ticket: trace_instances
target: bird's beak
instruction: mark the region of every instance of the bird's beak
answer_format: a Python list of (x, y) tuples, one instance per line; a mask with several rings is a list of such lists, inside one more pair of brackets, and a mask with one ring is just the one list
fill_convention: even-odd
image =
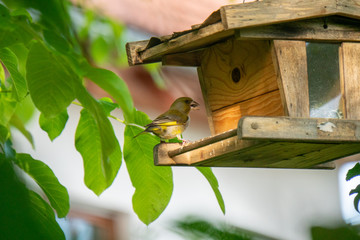
[(195, 110), (199, 110), (200, 108), (199, 107), (199, 103), (195, 102), (197, 101), (192, 101), (190, 105), (191, 109)]

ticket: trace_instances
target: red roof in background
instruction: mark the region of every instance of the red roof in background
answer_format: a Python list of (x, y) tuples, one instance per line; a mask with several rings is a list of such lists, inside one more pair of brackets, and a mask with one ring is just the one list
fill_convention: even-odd
[[(165, 35), (184, 30), (189, 29), (192, 25), (201, 23), (214, 11), (218, 10), (221, 6), (231, 4), (244, 2), (241, 0), (169, 0), (75, 0), (80, 3), (82, 2), (91, 7), (97, 9), (103, 13), (116, 19), (118, 19), (127, 24), (149, 33), (156, 35)], [(248, 0), (245, 2), (250, 2), (255, 0)]]

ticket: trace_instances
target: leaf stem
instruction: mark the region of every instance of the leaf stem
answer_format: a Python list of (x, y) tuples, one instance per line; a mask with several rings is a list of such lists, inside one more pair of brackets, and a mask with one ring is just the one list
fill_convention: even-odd
[[(118, 118), (110, 114), (109, 113), (109, 117), (114, 119), (119, 122), (125, 125), (130, 126), (139, 127), (137, 128), (145, 129), (144, 127), (133, 123), (128, 123), (124, 120)], [(81, 103), (74, 101), (73, 100), (72, 104), (83, 107), (83, 105)]]

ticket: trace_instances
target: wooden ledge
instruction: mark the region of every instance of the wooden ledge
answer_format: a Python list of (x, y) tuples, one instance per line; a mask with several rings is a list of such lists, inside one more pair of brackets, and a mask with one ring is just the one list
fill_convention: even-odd
[(154, 149), (154, 157), (155, 165), (164, 166), (188, 165), (218, 167), (246, 167), (269, 168), (301, 168), (332, 169), (335, 167), (334, 163), (329, 163), (330, 161), (355, 154), (360, 152), (360, 121), (356, 120), (332, 119), (310, 118), (270, 117), (242, 117), (239, 122), (238, 128), (194, 142), (183, 145), (176, 143), (165, 143), (156, 145)]

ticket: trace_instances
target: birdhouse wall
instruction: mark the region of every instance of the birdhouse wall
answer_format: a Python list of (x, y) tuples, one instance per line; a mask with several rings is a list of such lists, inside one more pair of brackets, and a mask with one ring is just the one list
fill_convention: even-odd
[(286, 116), (295, 117), (309, 117), (309, 101), (308, 78), (307, 64), (306, 45), (306, 41), (277, 40), (273, 40), (273, 53), (274, 63), (277, 74), (279, 87), (285, 114)]
[(340, 82), (342, 86), (342, 90), (344, 109), (344, 117), (347, 119), (355, 119), (360, 120), (360, 43), (349, 43), (345, 42), (341, 44), (339, 57), (340, 61)]
[(212, 134), (217, 134), (232, 129), (236, 128), (239, 120), (243, 116), (249, 115), (268, 116), (282, 116), (285, 114), (283, 108), (274, 65), (272, 55), (272, 46), (270, 42), (266, 40), (252, 41), (239, 41), (232, 38), (228, 40), (217, 44), (205, 49), (202, 54), (200, 67), (198, 67), (199, 77), (207, 111), (209, 123)]

